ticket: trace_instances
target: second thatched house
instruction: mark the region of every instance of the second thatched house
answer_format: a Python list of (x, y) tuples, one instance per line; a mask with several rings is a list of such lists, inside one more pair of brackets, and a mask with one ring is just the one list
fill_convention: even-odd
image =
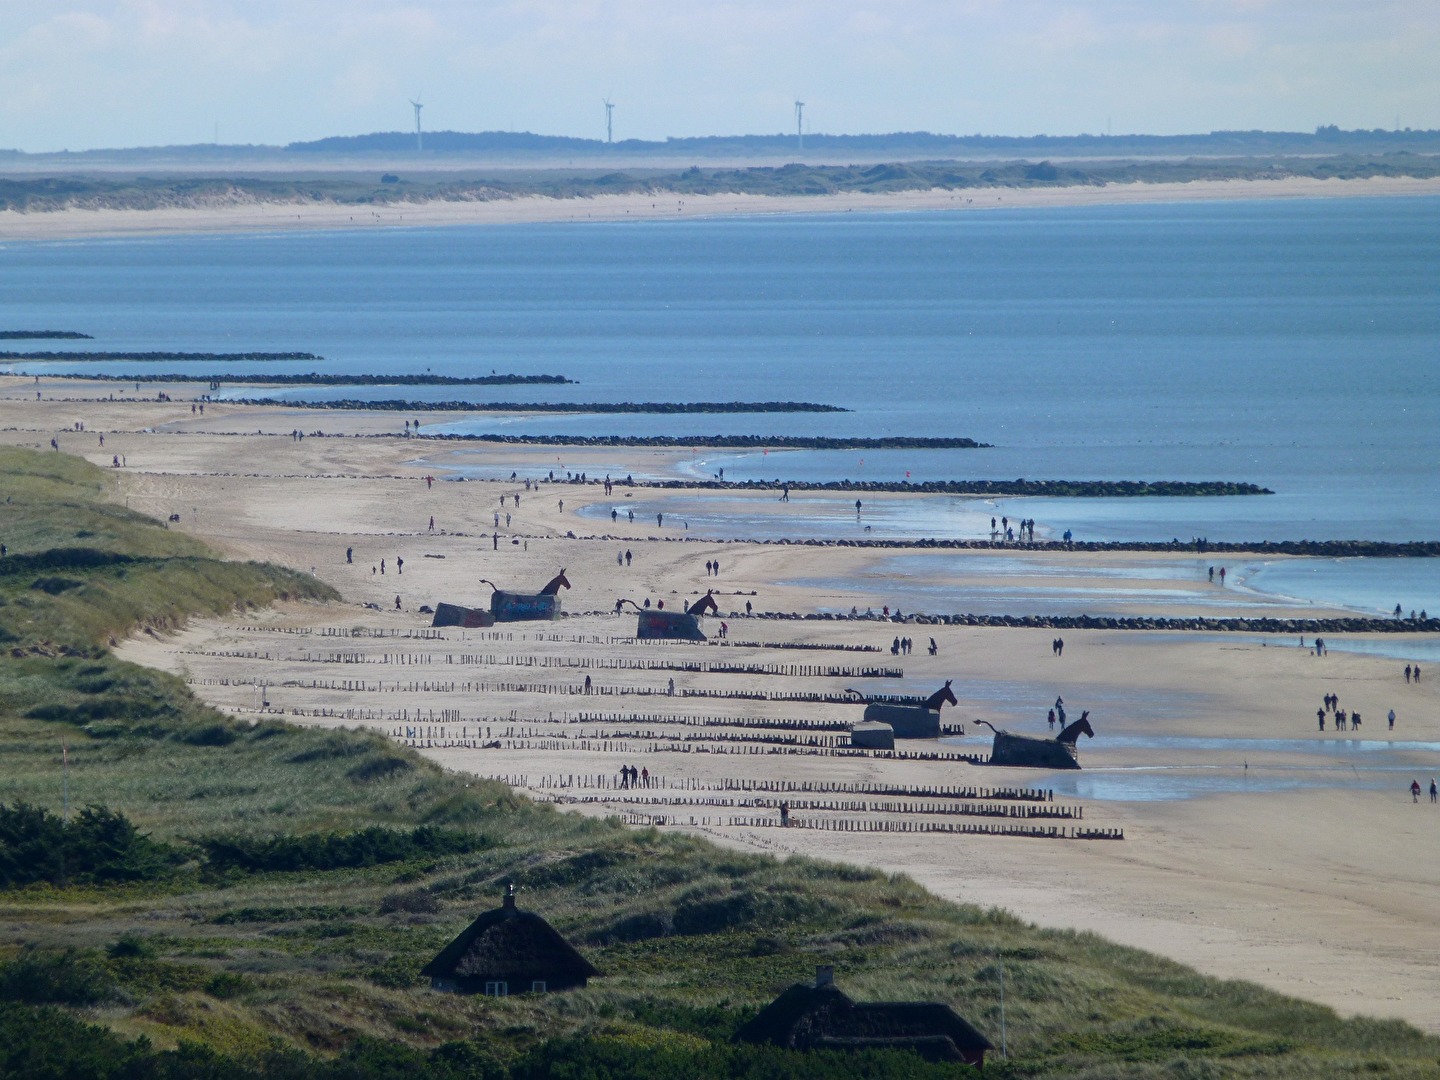
[(986, 1037), (943, 1002), (856, 1002), (834, 985), (832, 968), (820, 967), (813, 982), (792, 985), (735, 1034), (738, 1041), (770, 1044), (799, 1050), (822, 1049), (840, 1050), (895, 1049), (912, 1051), (933, 1062), (960, 1062), (983, 1068), (985, 1052), (994, 1048)]
[(508, 886), (501, 907), (482, 914), (422, 969), (421, 974), (429, 977), (433, 989), (459, 993), (481, 993), (490, 996), (548, 992), (583, 987), (600, 973), (541, 916), (516, 908), (514, 886)]

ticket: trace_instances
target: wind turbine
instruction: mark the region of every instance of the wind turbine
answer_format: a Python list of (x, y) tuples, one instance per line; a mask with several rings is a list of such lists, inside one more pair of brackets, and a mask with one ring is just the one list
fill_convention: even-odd
[(417, 152), (423, 151), (423, 144), (421, 122), (421, 112), (423, 105), (420, 100), (421, 94), (417, 92), (417, 98), (409, 102), (414, 109), (417, 146)]
[(803, 151), (803, 110), (805, 106), (804, 102), (797, 99), (794, 103), (797, 131), (797, 148)]
[(607, 98), (603, 99), (606, 115), (606, 126), (607, 136), (606, 141), (609, 145), (613, 140), (613, 114), (614, 104)]

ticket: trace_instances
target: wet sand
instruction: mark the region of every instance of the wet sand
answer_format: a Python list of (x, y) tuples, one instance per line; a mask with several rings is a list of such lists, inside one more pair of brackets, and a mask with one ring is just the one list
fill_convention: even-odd
[[(448, 768), (523, 778), (529, 792), (589, 812), (651, 812), (738, 848), (838, 858), (911, 874), (947, 898), (1007, 908), (1044, 925), (1091, 930), (1180, 959), (1212, 974), (1250, 979), (1354, 1013), (1401, 1017), (1440, 1032), (1440, 935), (1432, 924), (1440, 867), (1429, 857), (1440, 809), (1412, 805), (1404, 787), (1440, 766), (1434, 746), (1372, 747), (1373, 742), (1440, 744), (1437, 684), (1405, 685), (1396, 661), (1349, 653), (1318, 657), (1290, 641), (1167, 633), (1064, 631), (1065, 655), (1053, 656), (1051, 631), (745, 618), (743, 610), (805, 612), (835, 605), (824, 589), (776, 582), (863, 575), (892, 552), (693, 541), (671, 524), (582, 521), (576, 513), (600, 488), (445, 480), (433, 446), (393, 435), (398, 414), (306, 413), (302, 426), (377, 437), (290, 439), (296, 410), (216, 405), (192, 416), (188, 402), (33, 402), (33, 383), (0, 379), (0, 443), (64, 448), (104, 465), (124, 453), (116, 497), (202, 537), (233, 558), (265, 558), (314, 573), (340, 590), (344, 601), (197, 622), (177, 636), (136, 635), (120, 654), (185, 675), (200, 696), (243, 717), (275, 712), (296, 723), (375, 727), (414, 741)], [(1055, 805), (1082, 808), (1084, 826), (1125, 829), (1123, 842), (921, 833), (846, 833), (769, 827), (774, 808), (685, 804), (725, 780), (1055, 787)], [(943, 717), (974, 732), (977, 717), (1029, 734), (1045, 734), (1044, 710), (1062, 693), (1072, 718), (1088, 707), (1098, 735), (1079, 748), (1086, 770), (1075, 775), (831, 752), (836, 730), (745, 727), (764, 721), (827, 724), (857, 718), (858, 705), (786, 699), (789, 694), (926, 693), (951, 678), (960, 704)], [(480, 577), (534, 589), (563, 567), (575, 588), (562, 594), (566, 620), (428, 635), (421, 604), (487, 601)], [(617, 596), (681, 604), (714, 587), (731, 634), (727, 644), (645, 645), (632, 642), (635, 617), (610, 614)], [(1039, 587), (1072, 574), (1098, 589), (1127, 581), (1090, 572), (1156, 562), (1155, 555), (1051, 553), (1031, 556), (1046, 572), (1012, 577)], [(1327, 690), (1365, 715), (1364, 748), (1350, 757), (1332, 748), (1355, 738), (1316, 730), (1314, 708)], [(561, 777), (614, 775), (622, 763), (646, 767), (672, 787), (641, 793), (553, 786)], [(938, 801), (907, 797), (902, 809), (796, 810), (795, 818), (981, 822), (920, 812)], [(925, 580), (963, 600), (994, 575), (952, 554)], [(1115, 800), (1065, 786), (1077, 776), (1148, 796)], [(1251, 613), (1259, 601), (1236, 591), (1206, 613)], [(641, 467), (649, 453), (605, 448), (605, 459)], [(888, 644), (899, 633), (917, 641), (913, 655), (893, 657)], [(752, 667), (749, 673), (679, 670), (705, 662)], [(496, 467), (540, 455), (497, 446)], [(1392, 735), (1382, 720), (1391, 706), (1401, 717)], [(863, 669), (902, 669), (900, 677), (861, 675)], [(1209, 795), (1186, 785), (1203, 775)], [(571, 469), (584, 458), (559, 451)], [(933, 634), (939, 656), (922, 651)]]

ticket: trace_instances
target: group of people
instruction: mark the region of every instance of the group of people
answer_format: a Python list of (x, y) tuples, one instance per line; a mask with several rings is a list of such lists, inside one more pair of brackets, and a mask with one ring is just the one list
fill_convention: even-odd
[[(1431, 777), (1429, 787), (1429, 801), (1433, 804), (1437, 803), (1437, 798), (1440, 798), (1440, 786), (1437, 786), (1436, 778)], [(1418, 803), (1422, 789), (1419, 780), (1414, 779), (1410, 787), (1412, 798), (1412, 802)]]
[(633, 555), (631, 550), (627, 549), (617, 553), (617, 566), (630, 566), (632, 561)]
[(1058, 695), (1052, 708), (1048, 711), (1047, 718), (1048, 725), (1052, 731), (1057, 722), (1064, 728), (1066, 717), (1064, 706), (1063, 697)]
[(720, 564), (718, 559), (707, 560), (705, 564), (707, 576), (718, 576)]
[[(1227, 570), (1224, 566), (1218, 567), (1218, 575), (1220, 584), (1224, 586), (1227, 574)], [(1208, 580), (1212, 583), (1216, 580), (1217, 572), (1217, 568), (1212, 565), (1208, 568)]]
[(651, 778), (647, 767), (637, 770), (632, 766), (622, 766), (620, 773), (620, 787), (627, 789), (633, 787), (651, 787)]
[[(896, 636), (892, 642), (891, 651), (892, 655), (908, 655), (912, 652), (913, 643), (911, 639), (907, 637), (903, 638)], [(934, 643), (933, 639), (931, 639), (932, 647)]]
[(1012, 526), (1007, 516), (1002, 516), (999, 520), (997, 529), (997, 519), (992, 516), (991, 521), (991, 536), (992, 542), (1002, 534), (1007, 541), (1012, 541), (1016, 539), (1016, 528), (1019, 532), (1019, 539), (1023, 542), (1027, 539), (1033, 543), (1035, 539), (1034, 531), (1035, 525), (1034, 519), (1021, 519)]
[[(1335, 731), (1358, 730), (1362, 725), (1362, 717), (1358, 710), (1347, 711), (1338, 705), (1338, 694), (1327, 693), (1322, 699), (1322, 707), (1317, 710), (1318, 729), (1322, 732), (1326, 730), (1326, 716), (1332, 714)], [(1393, 730), (1397, 719), (1395, 711), (1390, 709), (1387, 716), (1388, 730)]]
[(1063, 655), (1063, 651), (1064, 645), (1063, 638), (1057, 638), (1052, 640), (1052, 654), (1058, 657)]
[(1407, 664), (1404, 670), (1404, 676), (1407, 684), (1413, 682), (1418, 684), (1421, 676), (1421, 670), (1419, 664)]

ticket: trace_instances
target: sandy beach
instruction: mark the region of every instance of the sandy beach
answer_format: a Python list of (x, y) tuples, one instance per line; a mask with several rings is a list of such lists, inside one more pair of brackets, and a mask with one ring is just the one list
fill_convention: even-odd
[(207, 207), (146, 210), (76, 209), (31, 213), (0, 211), (0, 242), (205, 233), (270, 232), (592, 221), (664, 220), (781, 214), (885, 213), (911, 211), (970, 211), (1046, 207), (1262, 199), (1337, 198), (1440, 194), (1440, 179), (1382, 178), (1347, 180), (1294, 177), (1285, 179), (1117, 184), (1087, 187), (973, 189), (811, 196), (708, 195), (678, 197), (672, 194), (604, 196), (568, 199), (534, 197), (468, 202), (435, 201), (370, 208), (328, 203), (230, 203)]
[[(202, 418), (177, 386), (174, 402), (108, 400), (116, 386), (42, 381), (40, 402), (32, 379), (0, 379), (0, 443), (60, 448), (107, 467), (120, 455), (116, 498), (208, 541), (229, 557), (267, 559), (316, 574), (343, 594), (336, 605), (294, 605), (196, 622), (177, 633), (149, 630), (120, 645), (121, 656), (182, 674), (200, 697), (240, 716), (280, 715), (294, 723), (372, 727), (417, 746), (451, 769), (514, 779), (526, 792), (584, 813), (647, 815), (745, 849), (840, 859), (909, 874), (949, 899), (1008, 909), (1039, 924), (1094, 932), (1179, 959), (1211, 974), (1252, 980), (1353, 1013), (1399, 1017), (1440, 1032), (1440, 938), (1433, 921), (1440, 869), (1429, 857), (1440, 809), (1411, 803), (1407, 786), (1436, 772), (1440, 717), (1436, 683), (1407, 684), (1396, 660), (1336, 652), (1322, 658), (1292, 639), (1067, 630), (1061, 657), (1048, 630), (764, 618), (770, 612), (805, 614), (845, 602), (823, 590), (777, 582), (862, 575), (885, 555), (867, 550), (691, 540), (674, 523), (581, 520), (576, 511), (603, 493), (594, 485), (446, 479), (441, 448), (397, 434), (398, 414), (325, 412), (213, 404)], [(909, 791), (964, 787), (1048, 789), (1065, 828), (1124, 829), (1124, 840), (1072, 840), (933, 832), (835, 832), (827, 821), (987, 823), (955, 808), (986, 802), (912, 794), (856, 798), (848, 809), (820, 790), (839, 783)], [(899, 746), (911, 757), (847, 752), (844, 726), (862, 711), (844, 692), (926, 694), (951, 679), (959, 704), (941, 713), (965, 737)], [(1047, 735), (1045, 711), (1059, 694), (1074, 717), (1088, 708), (1097, 736), (1081, 743), (1079, 773), (982, 767), (959, 757), (989, 752), (980, 718), (1028, 735)], [(432, 631), (421, 605), (488, 602), (481, 577), (530, 592), (563, 568), (570, 582), (562, 621)], [(635, 615), (612, 613), (618, 596), (675, 607), (710, 589), (722, 614), (703, 623), (712, 641), (662, 645), (634, 641)], [(1036, 580), (1052, 583), (1096, 565), (1122, 566), (1135, 555), (1031, 552)], [(954, 555), (925, 575), (955, 612), (988, 576)], [(1363, 732), (1318, 732), (1314, 709), (1327, 691), (1365, 717)], [(736, 794), (737, 783), (793, 785), (797, 828), (776, 828), (775, 794)], [(1209, 614), (1257, 612), (1265, 600), (1240, 591), (1212, 599)], [(647, 768), (655, 786), (626, 792), (606, 786), (624, 763)], [(498, 470), (534, 452), (496, 446), (482, 453)], [(654, 467), (653, 452), (610, 448), (604, 457)], [(294, 440), (289, 431), (319, 423), (338, 437)], [(1175, 580), (1197, 589), (1192, 559), (1176, 559)], [(915, 639), (914, 653), (894, 656), (889, 646), (899, 634)], [(686, 497), (685, 490), (646, 493), (647, 501)], [(585, 456), (563, 451), (564, 464), (579, 471)]]

